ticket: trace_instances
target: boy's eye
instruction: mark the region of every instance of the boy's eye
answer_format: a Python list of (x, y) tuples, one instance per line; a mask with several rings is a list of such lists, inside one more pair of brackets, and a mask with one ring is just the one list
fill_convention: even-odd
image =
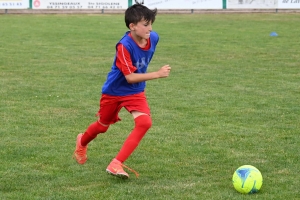
[(152, 24), (151, 21), (145, 21), (144, 24), (144, 26), (148, 26)]

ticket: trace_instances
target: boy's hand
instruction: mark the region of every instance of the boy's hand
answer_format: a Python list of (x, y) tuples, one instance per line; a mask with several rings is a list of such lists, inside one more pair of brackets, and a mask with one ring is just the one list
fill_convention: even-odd
[(159, 75), (160, 78), (163, 78), (168, 77), (170, 72), (171, 68), (169, 65), (165, 65), (158, 71), (157, 71)]

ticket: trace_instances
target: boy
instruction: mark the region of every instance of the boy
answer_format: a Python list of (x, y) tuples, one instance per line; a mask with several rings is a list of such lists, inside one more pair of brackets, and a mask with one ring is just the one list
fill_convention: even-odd
[(159, 71), (147, 73), (147, 69), (155, 50), (159, 37), (157, 33), (152, 31), (152, 24), (154, 23), (157, 10), (151, 10), (141, 4), (136, 4), (125, 10), (125, 21), (126, 25), (129, 29), (116, 45), (116, 55), (111, 70), (108, 74), (107, 79), (102, 88), (102, 95), (100, 101), (100, 108), (98, 112), (99, 119), (95, 122), (91, 124), (83, 134), (78, 134), (76, 144), (76, 148), (74, 152), (74, 157), (79, 164), (84, 164), (87, 159), (86, 151), (88, 143), (98, 136), (98, 134), (106, 132), (110, 125), (120, 120), (118, 116), (119, 111), (123, 107), (132, 114), (135, 124), (134, 128), (128, 137), (117, 155), (108, 166), (106, 170), (109, 174), (126, 179), (130, 176), (122, 169), (125, 167), (133, 172), (138, 176), (136, 172), (123, 164), (136, 148), (143, 137), (151, 126), (152, 122), (150, 115), (150, 110), (144, 93), (145, 85), (145, 81), (160, 78), (168, 77), (171, 69), (168, 65), (162, 66)]

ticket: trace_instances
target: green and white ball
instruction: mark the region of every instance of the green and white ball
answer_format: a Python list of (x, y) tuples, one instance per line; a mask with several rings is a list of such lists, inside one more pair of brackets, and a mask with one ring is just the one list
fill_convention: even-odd
[(236, 170), (233, 175), (232, 180), (234, 188), (239, 192), (243, 194), (250, 194), (257, 193), (261, 188), (263, 181), (262, 175), (260, 171), (256, 168), (254, 166), (248, 165), (244, 165), (236, 169)]

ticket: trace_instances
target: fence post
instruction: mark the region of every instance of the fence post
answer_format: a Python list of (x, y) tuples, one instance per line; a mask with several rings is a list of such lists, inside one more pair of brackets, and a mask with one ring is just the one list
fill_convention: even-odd
[(128, 0), (128, 6), (129, 8), (132, 4), (132, 0)]
[(32, 0), (29, 0), (29, 9), (32, 9)]
[(223, 0), (223, 9), (227, 9), (227, 0)]

